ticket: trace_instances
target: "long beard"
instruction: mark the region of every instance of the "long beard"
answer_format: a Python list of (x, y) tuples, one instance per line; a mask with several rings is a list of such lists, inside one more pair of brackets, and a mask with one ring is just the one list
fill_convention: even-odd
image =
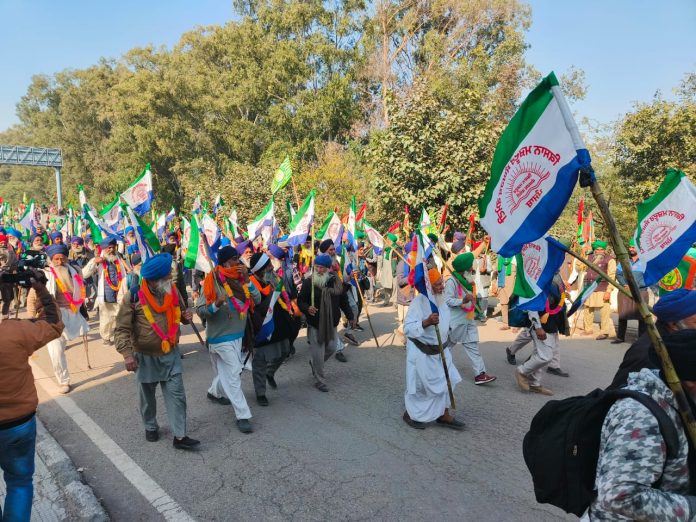
[(319, 288), (324, 288), (327, 284), (329, 280), (329, 276), (330, 277), (328, 272), (323, 272), (325, 273), (315, 273), (313, 276), (314, 281), (314, 285)]
[(272, 271), (266, 271), (261, 274), (261, 279), (264, 283), (269, 284), (273, 283), (275, 278), (274, 279), (274, 275)]
[(113, 254), (103, 253), (102, 257), (107, 260), (107, 261), (112, 263), (116, 261), (117, 257), (116, 254)]
[(66, 266), (54, 266), (54, 269), (58, 277), (63, 285), (67, 291), (72, 292), (73, 288), (73, 283), (72, 278), (68, 269)]
[(150, 287), (152, 292), (157, 298), (162, 299), (171, 291), (171, 282), (168, 280), (159, 280), (154, 282), (150, 282)]

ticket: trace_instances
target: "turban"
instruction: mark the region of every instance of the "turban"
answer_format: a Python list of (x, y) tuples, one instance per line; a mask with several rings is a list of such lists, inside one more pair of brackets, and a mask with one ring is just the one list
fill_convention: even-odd
[(442, 275), (437, 267), (433, 267), (428, 270), (428, 276), (431, 284), (435, 283), (442, 278)]
[(42, 240), (42, 244), (43, 243), (43, 239), (42, 235), (34, 233), (30, 237), (30, 243), (32, 243), (38, 238)]
[(474, 260), (474, 256), (471, 252), (467, 253), (460, 254), (453, 260), (452, 265), (456, 272), (464, 272), (468, 271), (472, 268)]
[(71, 243), (73, 244), (77, 244), (81, 246), (84, 244), (84, 240), (79, 236), (73, 236), (71, 239)]
[(131, 258), (131, 264), (134, 266), (139, 265), (142, 261), (141, 255), (139, 254), (134, 254)]
[[(696, 330), (692, 329), (688, 329), (666, 334), (663, 337), (667, 350), (676, 372), (680, 380), (696, 381)], [(651, 345), (649, 351), (649, 358), (655, 367), (662, 368), (662, 363), (653, 346)]]
[(134, 227), (132, 226), (127, 226), (125, 229), (125, 233), (128, 234), (129, 232), (133, 232), (134, 234)]
[(635, 248), (636, 247), (636, 243), (634, 239), (630, 239), (628, 242), (628, 246), (631, 247)]
[(0, 233), (0, 242), (7, 242), (8, 238), (6, 234), (2, 233)]
[(6, 234), (7, 232), (5, 228), (1, 226), (0, 227), (0, 233), (2, 234)]
[(244, 242), (244, 237), (241, 235), (234, 238), (234, 242), (237, 244)]
[(92, 234), (89, 233), (85, 235), (85, 241), (91, 241), (93, 238)]
[(247, 240), (245, 241), (239, 242), (236, 247), (235, 246), (237, 252), (240, 256), (243, 255), (246, 250), (252, 248), (251, 241)]
[(220, 247), (223, 247), (231, 245), (231, 242), (229, 238), (225, 236), (223, 236), (220, 241)]
[(46, 251), (49, 258), (50, 259), (57, 255), (61, 254), (67, 256), (69, 252), (67, 246), (63, 244), (54, 244), (47, 247)]
[(591, 245), (592, 249), (595, 250), (599, 248), (606, 249), (607, 247), (607, 242), (602, 240), (597, 240), (591, 243)]
[(454, 242), (453, 242), (451, 247), (452, 253), (457, 254), (463, 250), (465, 246), (465, 241), (463, 240), (458, 240)]
[(384, 236), (387, 238), (393, 242), (393, 243), (397, 243), (398, 239), (398, 236), (392, 233), (388, 233)]
[(332, 259), (329, 255), (325, 254), (319, 254), (315, 259), (315, 263), (317, 266), (321, 266), (326, 268), (330, 268), (332, 265)]
[(171, 232), (167, 234), (167, 238), (169, 238), (173, 237), (177, 239), (178, 239), (178, 236), (176, 232)]
[(462, 232), (461, 231), (457, 231), (456, 233), (455, 231), (453, 237), (454, 241), (462, 241), (466, 239), (466, 235)]
[(270, 262), (270, 258), (266, 254), (261, 252), (257, 252), (251, 257), (250, 264), (251, 267), (250, 270), (254, 274), (265, 269)]
[(279, 259), (283, 259), (286, 257), (286, 253), (282, 248), (277, 245), (271, 243), (268, 247), (268, 252), (275, 258), (281, 260)]
[(141, 275), (143, 279), (151, 281), (161, 279), (167, 276), (172, 271), (172, 256), (167, 253), (160, 253), (148, 259), (143, 265), (141, 269)]
[(99, 244), (99, 246), (103, 249), (113, 245), (116, 245), (116, 239), (112, 236), (108, 236), (102, 240)]
[(63, 239), (63, 235), (61, 232), (57, 231), (50, 234), (50, 238), (53, 240), (57, 239), (58, 238)]
[(653, 310), (658, 319), (663, 322), (670, 323), (676, 322), (696, 314), (696, 290), (689, 290), (682, 288), (668, 293), (662, 296), (653, 307)]
[(334, 243), (332, 239), (328, 238), (322, 241), (320, 245), (319, 249), (321, 253), (326, 253), (330, 247), (334, 245)]
[(217, 256), (219, 265), (224, 265), (228, 261), (234, 258), (238, 258), (240, 254), (238, 250), (231, 246), (226, 246), (219, 249)]
[(7, 229), (7, 234), (11, 236), (18, 238), (16, 239), (21, 239), (22, 235), (19, 231), (14, 228), (11, 227)]

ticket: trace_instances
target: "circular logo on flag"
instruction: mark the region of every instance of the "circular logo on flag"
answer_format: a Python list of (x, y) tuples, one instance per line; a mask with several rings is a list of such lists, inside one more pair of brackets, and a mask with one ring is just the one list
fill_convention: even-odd
[(672, 291), (681, 288), (683, 284), (682, 273), (676, 268), (661, 279), (659, 283), (659, 287), (666, 291)]
[(134, 201), (136, 205), (147, 200), (148, 198), (148, 187), (146, 182), (140, 182), (133, 187), (132, 196)]

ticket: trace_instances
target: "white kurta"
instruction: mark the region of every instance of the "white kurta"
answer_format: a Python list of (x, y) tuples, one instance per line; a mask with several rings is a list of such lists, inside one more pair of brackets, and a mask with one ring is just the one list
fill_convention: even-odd
[[(64, 324), (64, 329), (62, 335), (65, 339), (69, 341), (86, 334), (89, 330), (89, 325), (78, 309), (75, 313), (69, 308), (60, 307), (61, 317)], [(68, 268), (73, 280), (73, 299), (78, 300), (80, 297), (80, 292), (76, 277), (78, 272), (70, 265)], [(45, 271), (48, 280), (46, 287), (49, 293), (56, 295), (57, 289), (55, 279), (49, 269)]]
[[(414, 338), (426, 344), (437, 345), (437, 337), (434, 325), (423, 330), (422, 323), (432, 312), (427, 297), (419, 294), (414, 299), (409, 307), (404, 324), (404, 333), (407, 338), (406, 346), (407, 350), (405, 406), (411, 419), (421, 422), (431, 422), (442, 416), (450, 404), (447, 384), (442, 363), (439, 355), (427, 355), (421, 352), (410, 339)], [(447, 339), (451, 313), (441, 297), (438, 303), (440, 322), (439, 327), (443, 342)], [(453, 387), (461, 381), (461, 377), (453, 362), (449, 348), (445, 348), (444, 352), (451, 382)]]

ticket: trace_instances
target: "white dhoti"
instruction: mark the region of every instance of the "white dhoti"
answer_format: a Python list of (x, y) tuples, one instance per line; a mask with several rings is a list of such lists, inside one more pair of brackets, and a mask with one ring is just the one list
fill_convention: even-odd
[(62, 335), (57, 339), (51, 341), (46, 345), (56, 378), (60, 385), (68, 385), (70, 380), (65, 353), (67, 341), (72, 340), (86, 334), (89, 330), (89, 325), (82, 315), (78, 312), (73, 312), (68, 308), (60, 308), (62, 321), (64, 325), (64, 329)]
[(119, 304), (117, 303), (110, 303), (102, 302), (99, 306), (100, 334), (103, 341), (108, 342), (114, 342), (114, 334), (116, 323), (116, 317), (118, 312)]

